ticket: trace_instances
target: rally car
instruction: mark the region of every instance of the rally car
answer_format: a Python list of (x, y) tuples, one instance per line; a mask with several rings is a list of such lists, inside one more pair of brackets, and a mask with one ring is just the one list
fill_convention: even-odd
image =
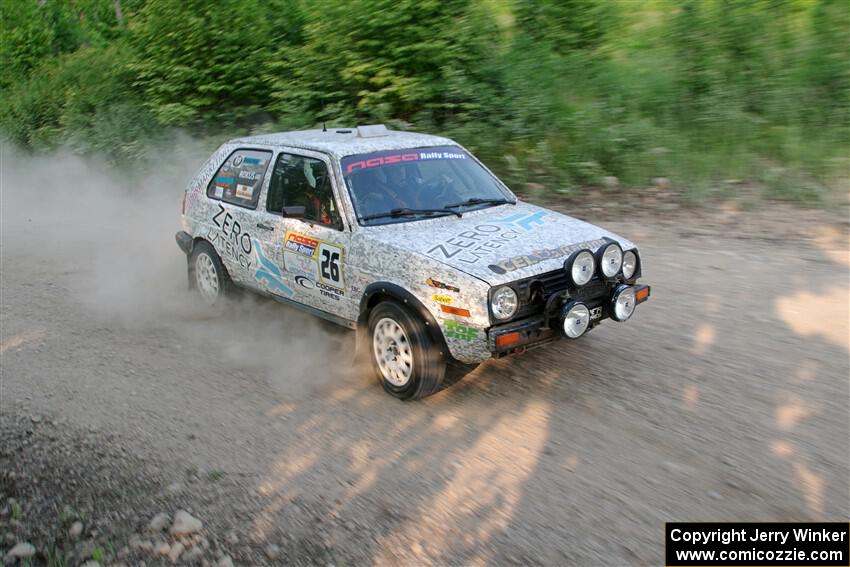
[(446, 383), (447, 368), (468, 367), (490, 358), (511, 355), (562, 338), (577, 339), (606, 318), (625, 322), (650, 294), (649, 286), (636, 284), (641, 274), (641, 257), (634, 243), (583, 221), (521, 201), (491, 171), (460, 145), (444, 137), (389, 130), (380, 124), (347, 129), (323, 129), (246, 137), (225, 142), (206, 162), (184, 190), (181, 231), (175, 236), (188, 261), (189, 283), (207, 303), (216, 304), (236, 285), (263, 294), (358, 332), (357, 337), (385, 391), (401, 399), (417, 399), (438, 391)]

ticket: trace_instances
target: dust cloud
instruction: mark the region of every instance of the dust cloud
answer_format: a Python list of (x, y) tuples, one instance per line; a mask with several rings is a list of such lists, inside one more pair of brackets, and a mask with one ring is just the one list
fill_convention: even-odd
[(70, 314), (64, 305), (57, 305), (56, 321), (84, 330), (94, 325), (135, 329), (145, 337), (153, 335), (183, 337), (195, 349), (186, 356), (221, 356), (232, 366), (250, 373), (263, 372), (276, 391), (287, 396), (302, 396), (346, 373), (338, 369), (351, 367), (353, 336), (337, 331), (307, 315), (251, 294), (242, 294), (217, 314), (199, 303), (187, 288), (186, 259), (173, 240), (180, 227), (180, 204), (184, 186), (214, 148), (205, 147), (199, 142), (183, 135), (167, 149), (158, 150), (145, 172), (126, 172), (95, 157), (81, 157), (65, 150), (33, 156), (5, 143), (0, 146), (0, 262), (3, 270), (19, 270), (30, 275), (27, 285), (65, 295), (65, 302), (73, 306)]

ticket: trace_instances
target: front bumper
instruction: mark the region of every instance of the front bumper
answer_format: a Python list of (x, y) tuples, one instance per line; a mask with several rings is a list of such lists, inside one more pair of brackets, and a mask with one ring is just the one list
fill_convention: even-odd
[[(488, 331), (488, 346), (492, 356), (498, 358), (513, 354), (518, 354), (561, 338), (565, 338), (553, 317), (541, 314), (534, 316), (492, 327)], [(605, 319), (611, 318), (611, 295), (610, 294), (591, 300), (581, 301), (594, 313), (598, 313), (597, 317), (592, 317), (587, 332)], [(651, 289), (649, 285), (634, 285), (637, 306), (649, 299)]]

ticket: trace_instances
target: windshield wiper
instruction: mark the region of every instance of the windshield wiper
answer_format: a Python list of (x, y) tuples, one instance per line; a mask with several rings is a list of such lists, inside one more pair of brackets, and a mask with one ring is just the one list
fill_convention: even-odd
[(386, 212), (364, 216), (358, 220), (366, 221), (384, 218), (398, 218), (404, 216), (414, 216), (424, 214), (436, 214), (441, 213), (446, 214), (450, 214), (462, 217), (462, 213), (446, 208), (421, 209), (401, 208), (396, 208)]
[(510, 204), (515, 205), (517, 201), (513, 201), (503, 198), (471, 198), (462, 202), (446, 205), (445, 208), (455, 208), (463, 206), (469, 206), (483, 204), (490, 204), (494, 205), (505, 204)]

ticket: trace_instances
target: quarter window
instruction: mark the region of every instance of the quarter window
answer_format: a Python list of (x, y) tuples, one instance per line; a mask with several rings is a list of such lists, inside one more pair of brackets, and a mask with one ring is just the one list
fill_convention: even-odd
[(305, 210), (305, 220), (334, 227), (341, 227), (341, 219), (334, 199), (330, 177), (326, 163), (318, 159), (285, 153), (281, 153), (276, 160), (271, 177), (266, 205), (269, 212), (283, 214), (285, 207), (303, 206)]
[(270, 151), (240, 149), (232, 153), (222, 165), (210, 183), (207, 193), (208, 197), (244, 207), (256, 208), (262, 185), (263, 178), (272, 155)]

